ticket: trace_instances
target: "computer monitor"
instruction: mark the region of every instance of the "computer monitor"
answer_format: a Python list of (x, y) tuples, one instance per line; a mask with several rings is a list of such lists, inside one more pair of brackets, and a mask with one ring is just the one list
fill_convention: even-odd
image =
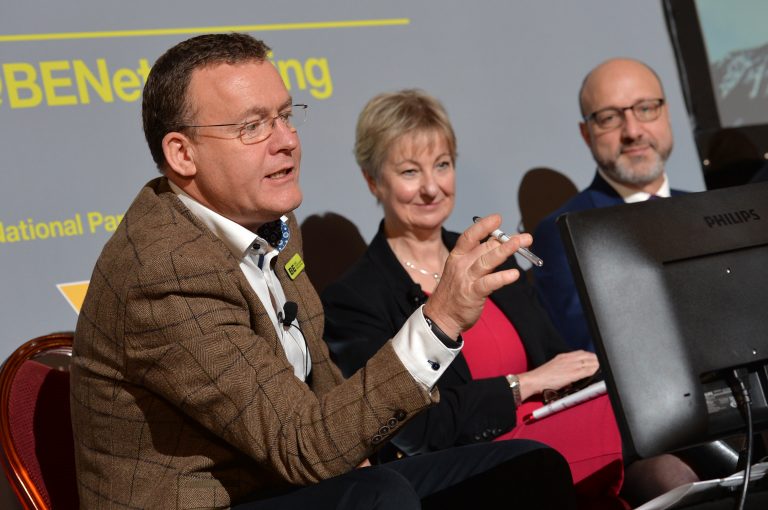
[(732, 435), (746, 428), (723, 375), (735, 366), (748, 368), (756, 430), (768, 428), (768, 406), (766, 402), (768, 351), (768, 183), (759, 183), (657, 200), (565, 214), (557, 220), (581, 298), (595, 341), (597, 352), (627, 451), (643, 458)]

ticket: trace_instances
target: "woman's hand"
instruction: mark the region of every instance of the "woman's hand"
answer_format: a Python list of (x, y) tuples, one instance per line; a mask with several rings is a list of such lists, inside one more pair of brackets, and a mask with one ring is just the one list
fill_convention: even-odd
[(594, 374), (600, 366), (595, 354), (583, 350), (559, 354), (549, 361), (533, 370), (518, 375), (522, 400), (541, 393), (546, 389), (558, 390), (574, 382)]

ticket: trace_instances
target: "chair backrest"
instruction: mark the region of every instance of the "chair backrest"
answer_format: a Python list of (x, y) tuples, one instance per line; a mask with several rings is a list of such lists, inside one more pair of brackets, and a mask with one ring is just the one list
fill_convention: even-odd
[(576, 185), (565, 175), (555, 170), (544, 167), (538, 167), (528, 170), (522, 179), (518, 191), (518, 202), (521, 214), (521, 225), (519, 230), (533, 233), (541, 220), (548, 215), (556, 210), (569, 199), (579, 193)]
[(11, 486), (25, 509), (66, 509), (79, 507), (74, 462), (74, 443), (70, 418), (68, 361), (72, 351), (73, 333), (56, 333), (30, 340), (17, 349), (0, 368), (0, 439), (2, 443), (2, 464)]
[(306, 218), (301, 225), (304, 257), (308, 275), (319, 295), (326, 286), (339, 278), (351, 265), (355, 263), (366, 250), (367, 245), (354, 223), (339, 214), (329, 212), (323, 215), (312, 215)]

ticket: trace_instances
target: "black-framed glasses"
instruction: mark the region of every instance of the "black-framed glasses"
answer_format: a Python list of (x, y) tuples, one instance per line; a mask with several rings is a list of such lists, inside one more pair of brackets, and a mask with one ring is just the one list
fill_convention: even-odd
[(603, 378), (600, 368), (592, 375), (574, 382), (558, 390), (550, 389), (544, 389), (542, 392), (542, 399), (544, 404), (548, 404), (585, 388), (596, 382), (603, 380)]
[(616, 108), (612, 107), (599, 110), (585, 116), (583, 121), (588, 122), (592, 121), (597, 127), (603, 130), (609, 130), (618, 128), (624, 125), (626, 118), (626, 111), (631, 110), (636, 119), (640, 122), (650, 122), (659, 118), (662, 108), (665, 103), (665, 99), (661, 98), (655, 99), (647, 99), (639, 101), (631, 106), (620, 108)]
[(279, 113), (278, 115), (264, 119), (260, 119), (252, 120), (240, 123), (232, 123), (201, 125), (186, 125), (180, 126), (181, 129), (188, 128), (231, 127), (239, 127), (239, 137), (244, 144), (253, 144), (258, 143), (268, 138), (273, 132), (277, 121), (281, 122), (292, 131), (295, 132), (297, 128), (306, 122), (308, 108), (308, 104), (293, 104), (290, 109)]

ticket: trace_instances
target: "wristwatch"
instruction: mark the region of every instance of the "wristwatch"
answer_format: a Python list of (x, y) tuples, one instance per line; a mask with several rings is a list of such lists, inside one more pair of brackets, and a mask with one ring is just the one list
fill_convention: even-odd
[(509, 374), (505, 376), (505, 377), (513, 394), (514, 401), (516, 407), (520, 406), (522, 402), (521, 395), (519, 378), (513, 374)]

